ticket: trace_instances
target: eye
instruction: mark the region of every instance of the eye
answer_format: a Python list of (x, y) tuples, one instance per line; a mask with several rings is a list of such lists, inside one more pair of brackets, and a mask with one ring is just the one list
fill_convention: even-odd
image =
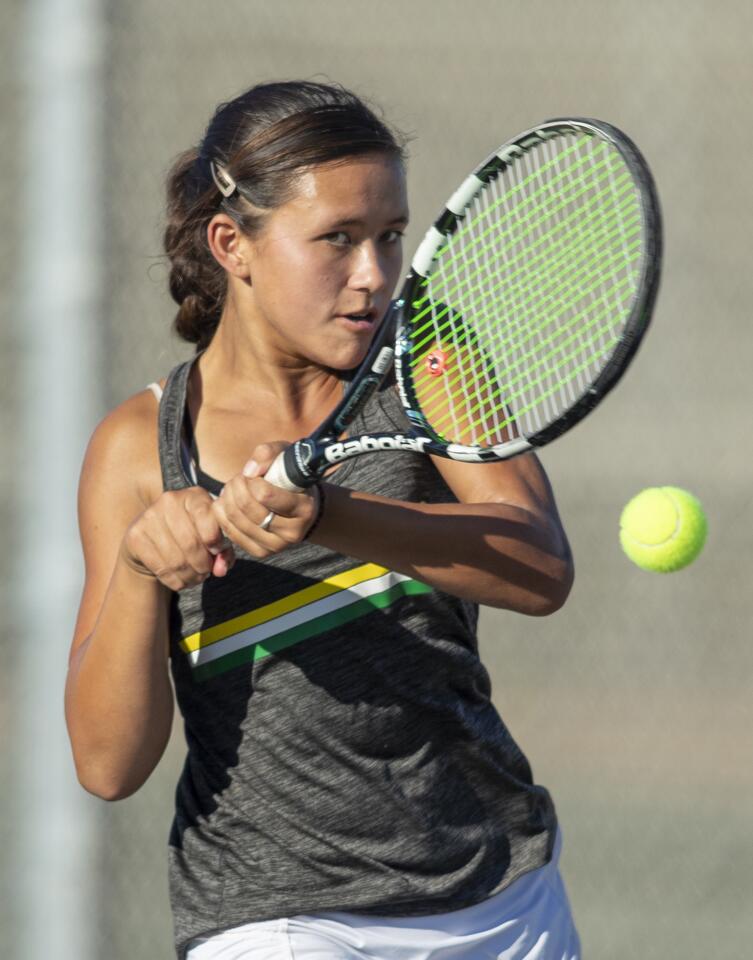
[(336, 246), (346, 246), (350, 244), (351, 240), (349, 234), (344, 231), (337, 231), (332, 233), (325, 235), (323, 239)]
[(399, 243), (404, 236), (403, 232), (399, 230), (394, 229), (388, 231), (383, 235), (383, 239), (390, 244)]

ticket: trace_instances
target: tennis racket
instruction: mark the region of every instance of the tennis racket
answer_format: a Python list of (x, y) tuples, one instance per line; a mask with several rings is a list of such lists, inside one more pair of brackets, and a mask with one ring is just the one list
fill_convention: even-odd
[[(632, 360), (649, 323), (659, 283), (662, 238), (660, 209), (653, 179), (645, 160), (628, 137), (612, 125), (594, 119), (556, 119), (543, 123), (499, 147), (461, 183), (419, 245), (398, 297), (393, 300), (364, 359), (340, 404), (315, 432), (288, 447), (265, 474), (270, 483), (295, 491), (315, 483), (330, 466), (366, 453), (408, 450), (471, 462), (502, 461), (551, 442), (584, 418), (618, 382)], [(403, 433), (348, 435), (346, 430), (394, 365), (399, 394), (411, 427)]]

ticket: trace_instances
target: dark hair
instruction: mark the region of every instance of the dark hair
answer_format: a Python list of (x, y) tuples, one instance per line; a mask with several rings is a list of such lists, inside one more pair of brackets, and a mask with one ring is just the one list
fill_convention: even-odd
[[(356, 95), (340, 86), (301, 81), (260, 84), (217, 108), (200, 145), (181, 154), (170, 169), (167, 182), (167, 220), (163, 246), (170, 262), (169, 289), (179, 307), (173, 325), (180, 337), (197, 345), (197, 352), (208, 345), (218, 325), (226, 294), (226, 273), (211, 254), (206, 237), (207, 224), (218, 211), (225, 210), (249, 236), (259, 231), (264, 221), (264, 213), (290, 200), (297, 176), (308, 167), (371, 153), (383, 153), (405, 161), (404, 142)], [(231, 197), (223, 197), (212, 175), (211, 163), (219, 163), (238, 185)]]

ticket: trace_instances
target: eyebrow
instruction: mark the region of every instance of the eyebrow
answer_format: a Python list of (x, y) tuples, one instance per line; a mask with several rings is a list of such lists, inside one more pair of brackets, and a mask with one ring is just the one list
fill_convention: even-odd
[[(364, 226), (365, 221), (355, 218), (351, 218), (334, 221), (330, 224), (334, 227), (347, 226)], [(406, 214), (402, 214), (389, 220), (386, 222), (393, 224), (400, 224), (407, 225), (409, 221), (409, 217), (407, 213)]]

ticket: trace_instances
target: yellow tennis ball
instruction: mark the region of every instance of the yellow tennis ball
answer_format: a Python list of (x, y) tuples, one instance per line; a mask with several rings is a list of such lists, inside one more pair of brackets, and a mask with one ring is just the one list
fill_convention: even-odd
[(666, 486), (645, 489), (628, 502), (622, 512), (620, 520), (620, 539), (623, 550), (630, 560), (644, 570), (667, 573), (676, 571), (692, 563), (702, 550), (707, 534), (707, 521), (701, 504), (697, 498), (690, 493), (677, 487)]

